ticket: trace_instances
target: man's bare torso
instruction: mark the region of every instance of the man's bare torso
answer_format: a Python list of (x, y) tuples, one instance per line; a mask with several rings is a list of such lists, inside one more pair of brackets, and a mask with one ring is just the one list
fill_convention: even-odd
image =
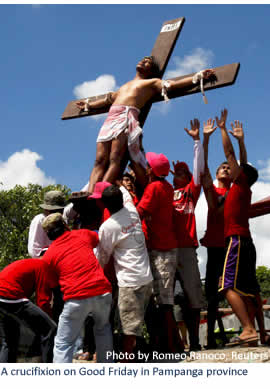
[(116, 93), (115, 98), (113, 105), (120, 105), (133, 106), (139, 109), (141, 109), (156, 93), (160, 92), (161, 84), (161, 80), (156, 78), (148, 79), (136, 79), (136, 78), (124, 84)]

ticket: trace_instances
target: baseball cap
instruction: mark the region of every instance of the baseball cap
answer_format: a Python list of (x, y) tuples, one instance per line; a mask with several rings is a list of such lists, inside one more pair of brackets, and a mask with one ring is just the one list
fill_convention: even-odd
[(94, 191), (92, 195), (88, 196), (88, 199), (92, 198), (96, 199), (100, 199), (102, 196), (103, 190), (112, 185), (111, 183), (105, 181), (103, 182), (98, 182), (95, 184)]
[(189, 176), (191, 180), (192, 174), (189, 169), (188, 165), (184, 162), (177, 162), (174, 166), (174, 172), (171, 172), (175, 175), (177, 175), (177, 171), (182, 170), (183, 172), (183, 169), (188, 176), (189, 174)]
[(60, 191), (49, 191), (45, 193), (43, 203), (41, 204), (40, 205), (41, 208), (47, 210), (52, 210), (63, 209), (65, 206), (65, 198), (64, 194)]
[(60, 225), (66, 224), (61, 213), (54, 213), (47, 216), (42, 223), (42, 228), (47, 232), (53, 229), (54, 229)]
[(168, 158), (163, 154), (158, 154), (153, 152), (149, 152), (147, 153), (146, 154), (146, 159), (148, 163), (152, 169), (153, 173), (158, 177), (164, 177), (168, 176), (170, 169), (170, 164)]

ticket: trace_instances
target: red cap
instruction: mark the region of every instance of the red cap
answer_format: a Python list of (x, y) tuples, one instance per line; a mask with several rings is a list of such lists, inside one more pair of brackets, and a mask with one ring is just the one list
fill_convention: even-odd
[(112, 185), (111, 183), (107, 182), (97, 182), (95, 185), (93, 194), (89, 196), (88, 195), (88, 199), (92, 198), (96, 199), (100, 199), (102, 196), (104, 189)]
[(191, 179), (192, 175), (192, 174), (189, 169), (188, 165), (184, 162), (177, 162), (174, 166), (174, 175), (177, 175), (177, 171), (179, 170), (183, 170), (188, 174)]
[(157, 154), (153, 152), (150, 152), (146, 153), (146, 158), (148, 163), (152, 169), (153, 173), (158, 177), (162, 177), (168, 176), (170, 169), (170, 165), (169, 161), (165, 155), (163, 154)]

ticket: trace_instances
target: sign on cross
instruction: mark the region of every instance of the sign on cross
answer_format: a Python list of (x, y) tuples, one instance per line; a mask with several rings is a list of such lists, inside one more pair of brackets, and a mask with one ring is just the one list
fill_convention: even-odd
[[(176, 43), (185, 21), (184, 17), (164, 22), (151, 53), (159, 67), (159, 77), (162, 78)], [(204, 89), (207, 90), (219, 88), (231, 85), (235, 82), (240, 66), (239, 62), (221, 67), (214, 68), (215, 74), (215, 79), (210, 82), (205, 81)], [(101, 114), (109, 111), (110, 105), (109, 103), (100, 108), (85, 112), (81, 110), (77, 105), (78, 100), (74, 100), (69, 102), (62, 116), (63, 120), (78, 118), (86, 116)], [(182, 88), (174, 89), (173, 93), (168, 93), (170, 99), (200, 92), (200, 88), (197, 84), (185, 89)], [(163, 100), (161, 96), (157, 95), (142, 108), (140, 115), (140, 124), (142, 127), (151, 108), (152, 103)], [(89, 103), (105, 98), (106, 94), (104, 95), (88, 97)], [(178, 80), (194, 74), (192, 74), (170, 79), (172, 80)]]

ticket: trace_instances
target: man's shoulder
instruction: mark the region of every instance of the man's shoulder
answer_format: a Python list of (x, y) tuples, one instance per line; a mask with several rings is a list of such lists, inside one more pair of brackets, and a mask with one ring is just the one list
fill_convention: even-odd
[(109, 230), (120, 228), (118, 219), (121, 218), (121, 215), (124, 208), (125, 210), (124, 206), (121, 210), (113, 214), (105, 221), (101, 224), (99, 231), (106, 230), (106, 231)]
[(31, 224), (34, 223), (32, 224), (37, 223), (42, 223), (45, 218), (45, 215), (43, 213), (39, 213), (41, 214), (38, 214), (32, 219)]

